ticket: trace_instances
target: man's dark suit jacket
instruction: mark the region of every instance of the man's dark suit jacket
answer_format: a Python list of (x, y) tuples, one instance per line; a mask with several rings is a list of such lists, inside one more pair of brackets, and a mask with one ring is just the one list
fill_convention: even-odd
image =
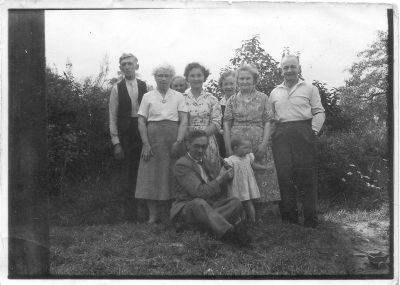
[[(202, 198), (210, 203), (214, 202), (219, 198), (218, 195), (221, 194), (221, 187), (214, 177), (209, 176), (209, 182), (204, 181), (201, 175), (198, 165), (186, 154), (177, 161), (174, 168), (174, 175), (176, 184), (175, 191), (175, 200), (172, 205), (170, 214), (171, 220), (172, 220), (188, 202), (196, 198)], [(208, 170), (209, 161), (203, 160), (203, 167), (206, 172), (210, 173)]]

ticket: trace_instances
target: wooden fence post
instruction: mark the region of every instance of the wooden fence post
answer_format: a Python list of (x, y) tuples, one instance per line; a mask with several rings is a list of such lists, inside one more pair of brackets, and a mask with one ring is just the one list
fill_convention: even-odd
[(47, 152), (47, 115), (45, 85), (45, 43), (44, 10), (9, 10), (9, 151), (9, 278), (45, 276), (49, 274), (49, 238), (48, 215)]

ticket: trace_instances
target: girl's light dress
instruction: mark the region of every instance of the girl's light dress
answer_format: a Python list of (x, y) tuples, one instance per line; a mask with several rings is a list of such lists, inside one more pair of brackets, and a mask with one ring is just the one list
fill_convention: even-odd
[(254, 153), (250, 153), (245, 156), (241, 157), (234, 155), (224, 159), (228, 164), (233, 167), (234, 174), (232, 182), (228, 184), (228, 197), (236, 197), (243, 201), (260, 198), (260, 193), (253, 170), (251, 166), (254, 160)]

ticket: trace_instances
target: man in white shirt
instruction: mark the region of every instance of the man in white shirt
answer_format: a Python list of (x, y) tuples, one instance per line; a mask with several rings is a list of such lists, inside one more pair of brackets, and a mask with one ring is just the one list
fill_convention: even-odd
[(120, 184), (125, 213), (127, 219), (133, 221), (137, 219), (137, 206), (134, 197), (138, 167), (140, 159), (142, 144), (138, 128), (138, 113), (139, 106), (144, 94), (148, 92), (148, 87), (146, 83), (136, 78), (135, 73), (139, 67), (137, 58), (132, 53), (123, 53), (119, 60), (120, 69), (124, 76), (124, 79), (114, 86), (111, 91), (109, 107), (110, 123), (110, 133), (114, 151), (114, 157), (121, 162), (121, 184)]
[(304, 226), (316, 228), (318, 224), (317, 213), (317, 198), (318, 186), (316, 165), (317, 163), (316, 136), (320, 130), (325, 120), (325, 111), (322, 105), (318, 89), (311, 84), (307, 83), (299, 78), (300, 68), (298, 56), (293, 55), (287, 55), (282, 58), (281, 66), (284, 82), (276, 87), (271, 93), (269, 100), (277, 126), (272, 137), (272, 145), (281, 196), (280, 208), (282, 220), (297, 224), (299, 220), (298, 216), (295, 184), (304, 194), (303, 208), (304, 216)]

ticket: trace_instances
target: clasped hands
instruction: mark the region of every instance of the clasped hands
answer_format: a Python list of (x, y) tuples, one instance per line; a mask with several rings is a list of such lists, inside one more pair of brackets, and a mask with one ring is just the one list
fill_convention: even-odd
[(223, 167), (221, 167), (220, 171), (216, 179), (219, 183), (222, 183), (227, 181), (233, 178), (233, 168), (231, 167), (227, 168)]

